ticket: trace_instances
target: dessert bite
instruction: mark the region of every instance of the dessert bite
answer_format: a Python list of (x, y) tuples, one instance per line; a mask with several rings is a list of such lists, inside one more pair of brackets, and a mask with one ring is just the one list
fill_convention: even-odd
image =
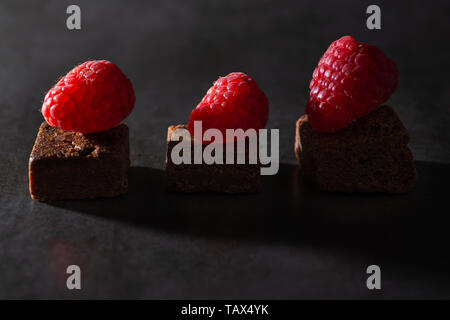
[(313, 78), (310, 84), (310, 97), (306, 107), (306, 113), (297, 122), (296, 128), (295, 151), (303, 174), (318, 185), (322, 190), (341, 192), (376, 192), (403, 193), (411, 190), (417, 179), (417, 173), (411, 152), (408, 147), (410, 139), (408, 133), (395, 111), (390, 106), (382, 106), (396, 89), (398, 80), (398, 72), (395, 63), (390, 59), (377, 47), (360, 43), (350, 36), (346, 36), (332, 43), (321, 59), (313, 74)]
[(46, 121), (42, 123), (29, 159), (29, 185), (31, 197), (43, 201), (105, 197), (111, 197), (126, 193), (128, 189), (129, 147), (129, 129), (121, 121), (129, 115), (134, 107), (135, 99), (134, 91), (131, 83), (117, 66), (107, 60), (89, 61), (74, 68), (47, 93), (41, 111)]
[[(227, 137), (227, 129), (242, 129), (243, 133), (249, 130), (257, 130), (265, 128), (268, 119), (269, 105), (267, 98), (252, 78), (243, 73), (234, 72), (217, 80), (191, 114), (188, 125), (169, 126), (167, 141), (168, 148), (166, 162), (166, 179), (169, 190), (180, 192), (204, 192), (208, 191), (224, 193), (240, 193), (257, 192), (260, 187), (260, 162), (252, 163), (249, 159), (255, 156), (255, 150), (251, 149), (248, 136), (236, 136), (232, 138)], [(223, 155), (214, 155), (221, 160), (209, 164), (203, 163), (196, 164), (194, 160), (194, 152), (191, 152), (189, 163), (176, 163), (172, 158), (173, 150), (180, 141), (184, 141), (189, 144), (193, 151), (196, 147), (202, 152), (215, 143), (222, 144)], [(225, 138), (221, 141), (205, 141), (202, 135), (197, 140), (195, 130), (195, 125), (201, 123), (202, 130), (215, 129)], [(245, 161), (241, 163), (237, 161), (239, 139), (245, 146), (242, 156)], [(225, 153), (226, 149), (234, 149), (233, 163), (227, 163)], [(260, 150), (256, 137), (256, 153)], [(176, 133), (181, 131), (181, 135)]]

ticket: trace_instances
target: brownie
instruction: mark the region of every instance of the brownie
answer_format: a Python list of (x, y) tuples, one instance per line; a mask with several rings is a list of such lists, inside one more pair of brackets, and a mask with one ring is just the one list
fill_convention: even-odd
[[(194, 152), (194, 144), (199, 143), (192, 140), (189, 134), (181, 137), (181, 139), (189, 139), (191, 146), (191, 164), (174, 164), (170, 156), (173, 148), (180, 141), (172, 141), (172, 135), (175, 130), (180, 129), (187, 129), (186, 125), (178, 125), (168, 127), (166, 169), (166, 179), (169, 190), (188, 193), (209, 191), (223, 193), (252, 193), (257, 192), (260, 188), (260, 163), (254, 164), (249, 164), (249, 156), (248, 143), (246, 143), (245, 156), (245, 164), (229, 164), (216, 164), (218, 163), (210, 164), (193, 164)], [(223, 149), (225, 155), (226, 146), (224, 143)], [(235, 145), (235, 160), (237, 152), (236, 145)], [(207, 145), (202, 145), (202, 151)]]
[(38, 135), (29, 160), (29, 183), (31, 198), (43, 201), (105, 197), (113, 197), (127, 192), (128, 186), (128, 179), (127, 172), (130, 164), (129, 155), (129, 131), (127, 126), (123, 124), (103, 132), (84, 134), (67, 131), (51, 126), (44, 122), (40, 127)]
[(316, 132), (308, 120), (307, 115), (303, 115), (297, 122), (296, 129), (295, 151), (301, 167), (301, 172), (317, 184), (322, 190), (342, 192), (374, 192), (403, 193), (409, 191), (414, 185), (417, 178), (417, 173), (411, 152), (408, 147), (410, 138), (406, 129), (393, 109), (388, 106), (381, 106), (367, 115), (355, 121), (347, 127), (333, 134)]

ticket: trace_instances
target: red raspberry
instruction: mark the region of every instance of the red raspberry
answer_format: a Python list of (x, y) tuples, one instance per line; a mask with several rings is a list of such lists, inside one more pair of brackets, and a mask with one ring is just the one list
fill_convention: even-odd
[(88, 61), (74, 68), (55, 85), (46, 95), (41, 111), (48, 124), (59, 127), (64, 130), (84, 133), (104, 131), (116, 126), (131, 113), (135, 103), (135, 95), (131, 82), (114, 63), (104, 60), (98, 61)]
[(225, 141), (226, 133), (225, 129), (241, 129), (246, 130), (252, 128), (257, 130), (265, 128), (268, 118), (269, 104), (264, 92), (260, 90), (256, 82), (249, 76), (240, 72), (229, 73), (226, 77), (220, 77), (208, 91), (202, 100), (192, 112), (189, 119), (188, 128), (192, 135), (194, 131), (194, 121), (202, 121), (202, 127), (203, 131), (212, 128), (219, 129), (222, 133)]
[(314, 72), (310, 87), (310, 98), (306, 107), (306, 111), (309, 120), (315, 129), (320, 132), (334, 132), (347, 126), (350, 122), (363, 116), (380, 106), (383, 102), (387, 101), (396, 88), (398, 80), (398, 72), (395, 62), (387, 57), (380, 49), (374, 46), (360, 43), (351, 36), (345, 36), (331, 44), (319, 62)]

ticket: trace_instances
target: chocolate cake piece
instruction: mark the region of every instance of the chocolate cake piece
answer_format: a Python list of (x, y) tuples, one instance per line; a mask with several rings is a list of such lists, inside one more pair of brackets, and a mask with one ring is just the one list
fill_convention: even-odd
[[(179, 139), (189, 139), (191, 146), (191, 164), (174, 164), (171, 158), (172, 149), (180, 142), (173, 140), (173, 133), (178, 129), (187, 129), (187, 125), (179, 125), (177, 126), (170, 126), (168, 129), (167, 146), (168, 145), (165, 171), (167, 184), (169, 190), (188, 193), (209, 191), (223, 193), (252, 193), (257, 192), (260, 188), (260, 163), (254, 164), (249, 164), (249, 157), (248, 144), (246, 144), (245, 157), (245, 164), (229, 164), (225, 164), (225, 160), (222, 164), (194, 164), (194, 144), (199, 143), (190, 138), (190, 134), (184, 135)], [(236, 159), (237, 150), (235, 144), (235, 158)], [(207, 145), (201, 145), (202, 151)], [(223, 145), (224, 154), (227, 146)]]
[(409, 191), (414, 185), (417, 178), (417, 173), (411, 152), (408, 147), (410, 139), (407, 131), (393, 109), (388, 106), (382, 106), (367, 115), (355, 121), (347, 127), (333, 134), (316, 132), (308, 121), (308, 116), (304, 115), (297, 121), (296, 130), (295, 151), (301, 167), (301, 172), (317, 184), (322, 190), (342, 192), (376, 192), (403, 193)]
[(29, 183), (31, 198), (43, 201), (105, 197), (113, 197), (127, 192), (128, 186), (128, 178), (127, 174), (130, 163), (129, 156), (129, 128), (124, 124), (103, 132), (84, 134), (67, 131), (51, 126), (44, 122), (40, 127), (38, 135), (29, 160)]

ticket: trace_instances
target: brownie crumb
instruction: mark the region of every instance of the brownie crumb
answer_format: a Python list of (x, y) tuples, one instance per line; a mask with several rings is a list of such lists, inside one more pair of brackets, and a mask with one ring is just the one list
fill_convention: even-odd
[(127, 126), (123, 124), (103, 132), (84, 134), (68, 131), (53, 127), (44, 122), (41, 126), (29, 160), (29, 183), (31, 198), (43, 201), (105, 197), (112, 197), (128, 192), (128, 169), (130, 164), (129, 153), (129, 131)]
[[(193, 164), (193, 151), (191, 153), (192, 159), (191, 164), (174, 164), (170, 156), (173, 148), (179, 141), (172, 140), (172, 134), (178, 129), (187, 129), (187, 125), (178, 125), (168, 127), (166, 167), (165, 170), (168, 189), (172, 191), (188, 193), (201, 192), (236, 193), (254, 193), (260, 190), (260, 163), (254, 164), (248, 164), (249, 154), (247, 144), (245, 153), (246, 164), (209, 164)], [(192, 151), (195, 143), (199, 143), (190, 139), (190, 135), (186, 135), (181, 138), (190, 140)], [(222, 150), (227, 150), (225, 145)], [(202, 148), (206, 148), (203, 144)], [(235, 155), (237, 154), (235, 148)]]
[(304, 115), (297, 121), (296, 128), (295, 153), (299, 161), (302, 173), (313, 181), (323, 190), (338, 192), (372, 192), (405, 193), (412, 189), (417, 179), (417, 173), (412, 154), (408, 147), (410, 138), (406, 129), (393, 109), (388, 106), (382, 106), (367, 115), (355, 121), (347, 127), (333, 134), (316, 132), (308, 121), (308, 116)]

